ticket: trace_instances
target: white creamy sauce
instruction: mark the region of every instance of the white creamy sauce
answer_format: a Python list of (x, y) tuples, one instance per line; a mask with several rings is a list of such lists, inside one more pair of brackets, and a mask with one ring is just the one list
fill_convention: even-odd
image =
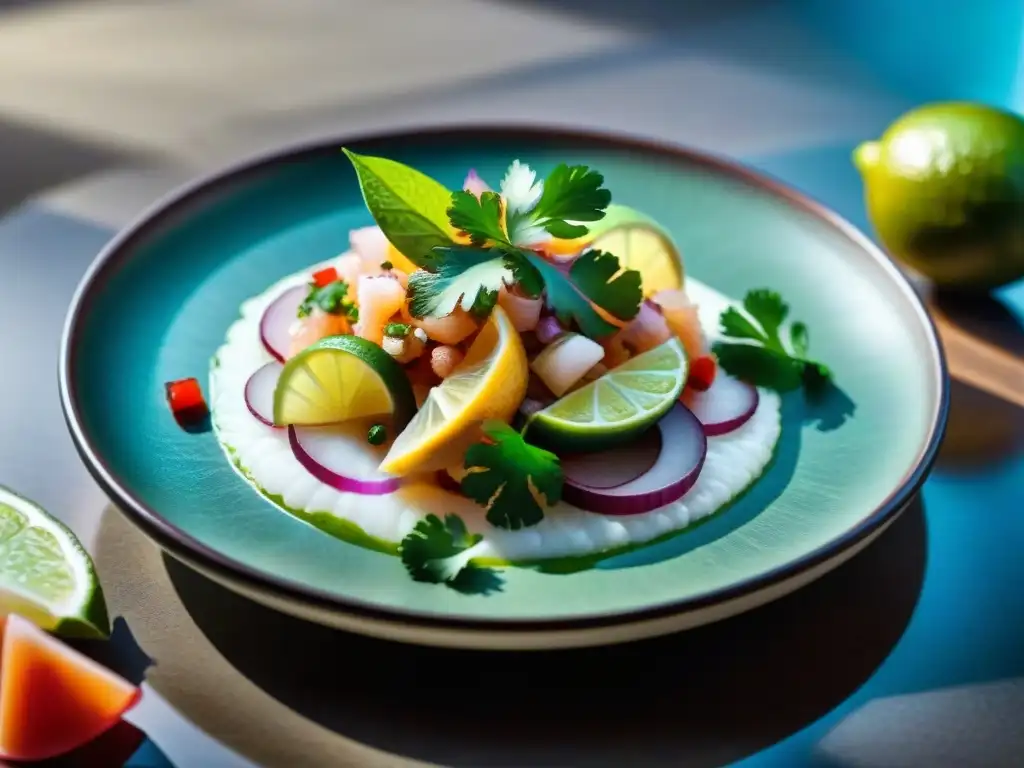
[[(397, 492), (379, 497), (340, 492), (312, 477), (291, 453), (286, 431), (265, 426), (252, 416), (245, 403), (244, 388), (248, 377), (271, 358), (260, 341), (259, 324), (265, 308), (286, 288), (306, 283), (312, 271), (337, 263), (334, 259), (285, 278), (242, 305), (240, 318), (231, 326), (211, 372), (211, 404), (216, 432), (224, 450), (233, 449), (235, 460), (265, 494), (281, 497), (288, 507), (309, 513), (328, 513), (355, 524), (372, 537), (398, 543), (427, 514), (459, 514), (470, 529), (484, 535), (486, 544), (479, 556), (515, 560), (544, 559), (591, 554), (626, 545), (646, 542), (669, 532), (682, 529), (724, 507), (758, 478), (770, 462), (781, 431), (779, 395), (761, 388), (759, 406), (749, 421), (733, 432), (708, 439), (708, 453), (702, 470), (693, 488), (678, 501), (646, 513), (627, 516), (605, 516), (584, 511), (563, 502), (545, 510), (545, 518), (536, 526), (516, 531), (496, 529), (487, 522), (480, 507), (468, 499), (437, 486), (430, 477), (413, 478)], [(713, 289), (688, 276), (685, 290), (699, 310), (702, 325), (712, 337), (720, 315), (730, 301)], [(367, 443), (353, 458), (352, 468), (372, 469), (383, 453)]]

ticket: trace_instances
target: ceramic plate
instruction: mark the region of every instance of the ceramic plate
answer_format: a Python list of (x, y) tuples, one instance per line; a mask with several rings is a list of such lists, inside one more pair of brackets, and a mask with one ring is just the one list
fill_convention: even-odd
[[(91, 471), (125, 514), (171, 554), (237, 591), (284, 611), (349, 630), (416, 643), (469, 647), (534, 648), (612, 643), (684, 629), (748, 609), (800, 587), (850, 557), (888, 526), (919, 488), (933, 460), (946, 418), (947, 382), (943, 357), (929, 318), (906, 281), (876, 247), (842, 220), (778, 184), (734, 165), (678, 148), (617, 137), (532, 128), (470, 128), (331, 140), (258, 159), (190, 186), (159, 204), (107, 248), (86, 276), (69, 312), (60, 364), (62, 399), (72, 434)], [(818, 402), (790, 392), (782, 400), (782, 434), (773, 462), (752, 489), (724, 511), (664, 541), (564, 572), (508, 567), (489, 591), (458, 590), (411, 581), (398, 559), (329, 535), (274, 506), (235, 473), (211, 432), (189, 433), (176, 426), (165, 401), (164, 382), (193, 376), (207, 383), (210, 361), (245, 301), (285, 276), (347, 250), (349, 230), (372, 223), (350, 164), (338, 149), (344, 144), (357, 152), (400, 160), (457, 189), (471, 166), (485, 178), (499, 179), (509, 162), (517, 157), (545, 173), (559, 161), (600, 168), (616, 201), (640, 209), (667, 227), (681, 248), (689, 275), (733, 298), (764, 285), (778, 290), (812, 330), (814, 351), (833, 369), (838, 386)]]

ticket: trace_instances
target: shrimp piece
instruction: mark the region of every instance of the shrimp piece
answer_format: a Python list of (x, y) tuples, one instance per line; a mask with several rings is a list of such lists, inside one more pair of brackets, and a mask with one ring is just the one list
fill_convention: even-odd
[(395, 267), (407, 273), (415, 270), (416, 266), (393, 246), (378, 226), (370, 226), (354, 230), (350, 234), (350, 246), (353, 252), (360, 257), (364, 264), (364, 274), (380, 274), (382, 263), (389, 262)]
[(348, 298), (355, 298), (357, 284), (360, 277), (364, 274), (362, 261), (358, 255), (352, 253), (342, 256), (336, 263), (335, 268), (340, 279), (346, 282), (349, 287)]
[(455, 347), (444, 345), (433, 348), (430, 358), (431, 367), (435, 375), (442, 380), (451, 375), (464, 358), (464, 353)]
[(605, 347), (608, 360), (602, 361), (610, 368), (625, 362), (622, 356), (628, 357), (640, 354), (656, 347), (671, 338), (673, 334), (668, 324), (657, 306), (646, 300), (641, 306), (637, 316), (624, 328), (609, 339)]
[(531, 331), (537, 328), (540, 318), (543, 302), (541, 298), (529, 298), (517, 295), (502, 287), (498, 294), (498, 304), (505, 310), (516, 330), (520, 333)]
[(423, 329), (431, 339), (445, 345), (457, 345), (474, 333), (477, 329), (477, 323), (468, 313), (461, 309), (457, 309), (452, 313), (442, 318), (413, 318), (413, 324)]
[(394, 277), (388, 274), (376, 275), (365, 275), (359, 278), (357, 289), (357, 302), (359, 310), (359, 320), (353, 329), (357, 335), (379, 345), (383, 343), (384, 329), (406, 301), (406, 293), (400, 282)]
[(288, 357), (292, 357), (321, 339), (329, 336), (347, 334), (352, 333), (348, 318), (344, 315), (327, 313), (317, 308), (308, 316), (297, 320), (291, 328), (291, 344), (289, 348)]
[(697, 308), (682, 289), (661, 290), (651, 298), (660, 308), (665, 321), (673, 334), (679, 338), (690, 359), (694, 360), (708, 353), (708, 344), (706, 336), (700, 324)]

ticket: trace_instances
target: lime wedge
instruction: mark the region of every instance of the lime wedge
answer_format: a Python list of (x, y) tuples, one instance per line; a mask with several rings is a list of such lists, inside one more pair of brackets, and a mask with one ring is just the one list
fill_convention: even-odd
[(72, 532), (36, 504), (0, 485), (0, 612), (19, 614), (44, 629), (68, 637), (101, 638), (109, 635), (110, 627), (105, 601), (90, 557)]
[(563, 397), (530, 418), (525, 429), (526, 438), (546, 444), (557, 452), (595, 452), (633, 440), (653, 425), (672, 408), (684, 388), (688, 371), (688, 360), (680, 340), (673, 338), (605, 374), (598, 379)]
[(338, 335), (324, 338), (304, 350), (287, 362), (280, 374), (274, 395), (274, 423), (280, 426), (290, 425), (305, 426), (334, 424), (356, 418), (392, 416), (396, 429), (402, 429), (416, 412), (416, 402), (409, 380), (401, 365), (375, 343), (353, 335)]

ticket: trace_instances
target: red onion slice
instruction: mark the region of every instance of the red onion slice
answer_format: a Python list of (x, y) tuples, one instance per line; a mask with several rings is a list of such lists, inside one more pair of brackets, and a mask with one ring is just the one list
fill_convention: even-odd
[(355, 421), (344, 424), (325, 427), (288, 427), (289, 442), (294, 456), (315, 478), (339, 491), (364, 495), (384, 495), (396, 491), (400, 484), (400, 478), (381, 473), (377, 468), (386, 452), (386, 446), (371, 446), (366, 439), (367, 425)]
[(663, 449), (661, 431), (657, 429), (650, 429), (637, 440), (615, 450), (604, 452), (575, 454), (561, 457), (560, 463), (565, 476), (594, 489), (608, 489), (618, 487), (642, 477), (654, 467)]
[(725, 434), (739, 428), (753, 416), (759, 404), (759, 394), (756, 387), (730, 376), (719, 370), (710, 388), (705, 391), (688, 391), (684, 399), (686, 404), (703, 425), (705, 434), (710, 437)]
[(707, 450), (707, 439), (700, 422), (684, 405), (677, 403), (655, 427), (660, 433), (660, 449), (652, 466), (645, 472), (620, 484), (608, 487), (610, 480), (622, 477), (618, 467), (642, 467), (650, 454), (651, 444), (634, 443), (589, 456), (585, 461), (575, 457), (562, 463), (564, 478), (563, 499), (578, 508), (605, 515), (630, 515), (646, 513), (678, 500), (694, 485), (704, 464)]
[(273, 420), (274, 394), (283, 365), (276, 361), (272, 361), (257, 369), (248, 380), (245, 386), (244, 395), (247, 408), (254, 417), (267, 426), (276, 427)]
[(305, 299), (309, 289), (303, 286), (298, 286), (285, 291), (268, 306), (260, 320), (260, 337), (265, 348), (276, 360), (283, 362), (287, 359), (292, 337), (291, 328), (298, 318), (298, 309)]

